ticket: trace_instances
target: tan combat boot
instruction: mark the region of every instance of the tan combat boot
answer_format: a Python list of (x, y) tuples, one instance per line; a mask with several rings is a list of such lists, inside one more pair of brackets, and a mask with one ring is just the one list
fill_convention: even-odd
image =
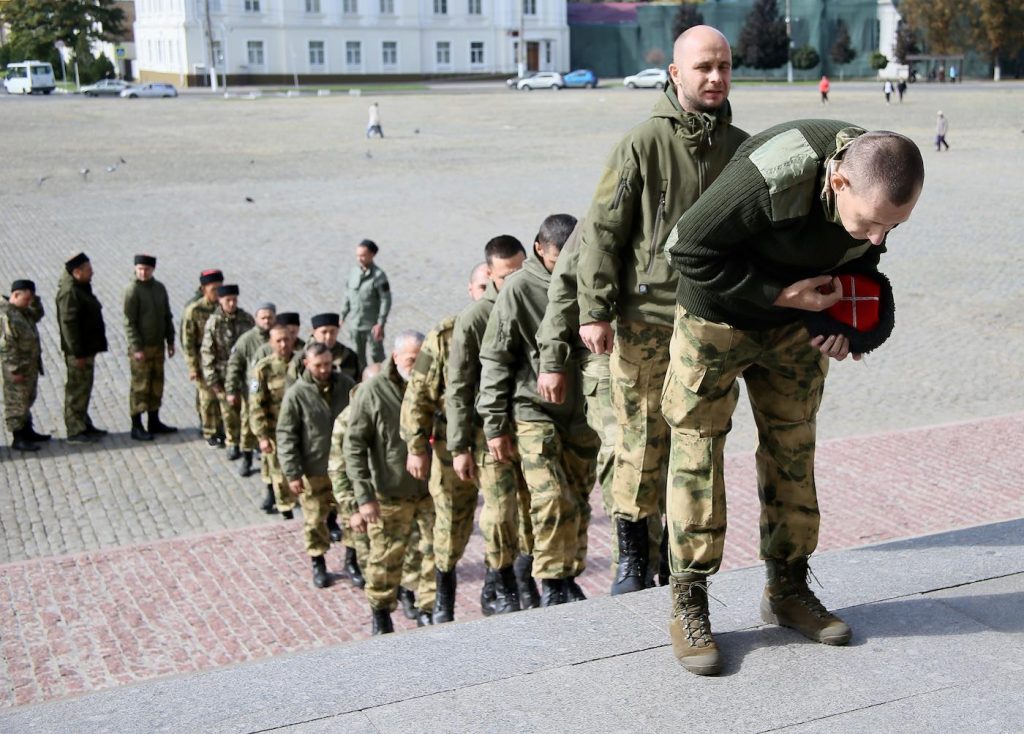
[(721, 668), (719, 650), (711, 634), (708, 606), (708, 577), (702, 574), (687, 573), (671, 576), (673, 607), (669, 628), (674, 653), (679, 663), (690, 672), (700, 675), (717, 675)]
[(825, 608), (808, 586), (807, 579), (810, 573), (806, 557), (788, 563), (771, 560), (766, 561), (768, 581), (763, 594), (760, 607), (762, 619), (766, 622), (792, 628), (812, 640), (830, 645), (846, 645), (851, 637), (851, 629), (846, 623)]

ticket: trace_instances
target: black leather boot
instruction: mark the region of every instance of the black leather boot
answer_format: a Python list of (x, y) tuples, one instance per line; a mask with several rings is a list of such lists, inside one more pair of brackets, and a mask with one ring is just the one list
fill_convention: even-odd
[(432, 626), (434, 622), (432, 614), (429, 611), (421, 609), (417, 611), (416, 619), (417, 627)]
[(12, 449), (24, 452), (34, 452), (39, 450), (39, 446), (26, 437), (24, 428), (13, 432), (13, 436)]
[(618, 559), (618, 573), (611, 587), (611, 595), (617, 595), (644, 590), (648, 561), (648, 530), (646, 517), (634, 523), (621, 517), (616, 519), (616, 531), (619, 554)]
[(481, 588), (480, 602), (481, 606), (481, 612), (485, 617), (493, 615), (495, 611), (494, 606), (496, 595), (495, 589), (497, 573), (491, 568), (486, 568), (484, 582)]
[(414, 592), (404, 587), (400, 586), (398, 592), (398, 599), (401, 604), (404, 616), (408, 619), (412, 620), (416, 620), (418, 615), (418, 611), (415, 605), (415, 596)]
[(511, 565), (496, 572), (494, 614), (505, 614), (520, 611), (520, 601), (518, 593), (516, 578), (513, 567)]
[(326, 523), (330, 538), (333, 543), (340, 543), (342, 540), (342, 530), (337, 521), (337, 512), (333, 510), (327, 515)]
[(385, 610), (371, 609), (372, 615), (372, 625), (371, 634), (375, 636), (377, 635), (393, 633), (394, 629), (390, 611)]
[(130, 435), (133, 440), (140, 441), (152, 441), (153, 437), (143, 426), (141, 413), (131, 416), (132, 426)]
[(52, 437), (50, 434), (43, 434), (37, 433), (34, 429), (32, 419), (30, 415), (26, 424), (22, 431), (25, 438), (27, 440), (34, 443), (50, 441)]
[(455, 569), (444, 571), (436, 568), (435, 575), (437, 589), (433, 617), (433, 623), (439, 624), (453, 621), (457, 581)]
[(344, 569), (354, 586), (361, 589), (365, 587), (365, 579), (358, 564), (357, 554), (355, 548), (346, 547), (345, 558), (345, 564)]
[(148, 411), (148, 433), (156, 435), (176, 433), (179, 430), (175, 427), (169, 426), (161, 422), (159, 416), (159, 410)]
[(519, 555), (513, 565), (515, 574), (521, 609), (528, 609), (540, 607), (540, 593), (535, 580), (532, 575), (533, 555)]
[(242, 452), (242, 461), (239, 467), (239, 471), (238, 472), (239, 476), (244, 478), (250, 476), (253, 472), (253, 453), (250, 449)]
[(586, 600), (586, 596), (582, 589), (578, 584), (575, 577), (566, 578), (566, 585), (569, 601), (579, 601)]
[(261, 505), (261, 510), (268, 514), (277, 514), (276, 504), (276, 500), (272, 484), (267, 484), (265, 497), (263, 502)]
[(316, 588), (325, 588), (331, 585), (331, 581), (327, 571), (324, 555), (312, 557), (313, 577), (313, 583)]
[(569, 600), (568, 583), (566, 579), (542, 579), (542, 589), (541, 606), (545, 607), (567, 603)]

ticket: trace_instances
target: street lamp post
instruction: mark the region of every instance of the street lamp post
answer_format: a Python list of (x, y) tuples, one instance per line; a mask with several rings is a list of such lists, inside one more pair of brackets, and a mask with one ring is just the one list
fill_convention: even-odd
[(791, 28), (791, 0), (786, 0), (785, 22), (786, 26), (787, 42), (787, 82), (792, 84), (794, 80), (793, 73), (792, 57), (793, 47)]

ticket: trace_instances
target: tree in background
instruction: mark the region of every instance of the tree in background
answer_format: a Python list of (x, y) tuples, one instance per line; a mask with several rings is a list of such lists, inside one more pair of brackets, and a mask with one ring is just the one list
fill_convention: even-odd
[(802, 70), (808, 70), (817, 66), (820, 62), (820, 57), (816, 49), (812, 45), (808, 44), (794, 50), (792, 57), (792, 62), (795, 69)]
[(755, 0), (754, 6), (748, 15), (734, 53), (734, 58), (738, 56), (744, 65), (758, 69), (773, 69), (783, 66), (789, 58), (789, 42), (784, 21), (779, 14), (776, 0)]
[(976, 0), (969, 4), (972, 11), (971, 23), (973, 32), (972, 37), (979, 48), (985, 51), (991, 56), (993, 64), (993, 77), (997, 82), (1001, 77), (1000, 56), (1016, 57), (1024, 47), (1024, 0)]
[(675, 39), (685, 31), (690, 28), (699, 25), (703, 25), (705, 21), (703, 15), (696, 7), (697, 3), (691, 0), (682, 0), (679, 5), (679, 8), (673, 20), (672, 29), (672, 38)]
[(968, 26), (966, 14), (968, 3), (963, 0), (901, 0), (899, 7), (900, 14), (907, 25), (924, 35), (929, 51), (936, 54), (960, 53), (966, 49), (968, 42)]
[(113, 41), (122, 33), (122, 25), (125, 19), (123, 11), (115, 5), (114, 0), (10, 0), (2, 6), (2, 20), (9, 25), (12, 37), (25, 49), (50, 49), (57, 41), (61, 41), (77, 55), (86, 54), (92, 41)]
[(874, 51), (869, 58), (869, 64), (872, 69), (880, 70), (888, 66), (889, 60), (887, 56), (879, 51)]
[(898, 25), (895, 47), (894, 51), (896, 60), (901, 64), (907, 64), (907, 56), (921, 53), (921, 49), (917, 32), (906, 23), (901, 20)]
[(841, 66), (849, 63), (857, 56), (857, 51), (853, 48), (849, 32), (846, 23), (841, 19), (836, 20), (836, 32), (835, 39), (829, 51), (830, 58), (837, 64)]

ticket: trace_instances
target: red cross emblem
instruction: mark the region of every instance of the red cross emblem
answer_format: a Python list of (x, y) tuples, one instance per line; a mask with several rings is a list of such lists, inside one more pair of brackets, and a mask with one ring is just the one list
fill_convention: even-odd
[(878, 325), (880, 320), (879, 313), (881, 289), (879, 283), (867, 276), (846, 274), (836, 276), (841, 283), (843, 295), (837, 303), (827, 309), (826, 313), (834, 319), (859, 331), (865, 332), (874, 330)]

